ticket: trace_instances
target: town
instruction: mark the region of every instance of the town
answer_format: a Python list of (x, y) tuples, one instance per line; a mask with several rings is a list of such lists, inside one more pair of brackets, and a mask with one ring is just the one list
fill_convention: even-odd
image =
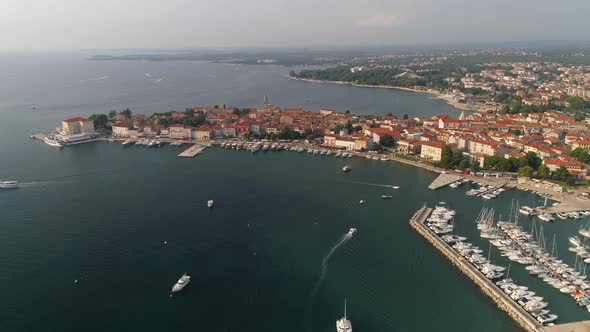
[(499, 112), (462, 113), (456, 118), (446, 114), (429, 117), (419, 116), (415, 117), (387, 115), (383, 116), (357, 115), (324, 108), (316, 112), (298, 108), (280, 108), (270, 104), (265, 96), (263, 108), (232, 108), (221, 106), (189, 108), (183, 112), (156, 113), (151, 116), (133, 113), (129, 110), (111, 112), (107, 115), (94, 115), (87, 119), (78, 117), (64, 120), (61, 128), (55, 133), (41, 137), (49, 144), (67, 145), (96, 140), (97, 132), (102, 132), (102, 138), (125, 140), (133, 144), (138, 140), (158, 140), (158, 144), (166, 142), (187, 143), (207, 142), (225, 139), (237, 139), (245, 141), (259, 139), (288, 141), (300, 140), (319, 147), (357, 152), (381, 153), (384, 157), (395, 156), (408, 161), (442, 168), (476, 172), (482, 170), (498, 172), (510, 172), (524, 177), (546, 179), (569, 184), (586, 184), (589, 177), (590, 121), (579, 121), (570, 115), (555, 111), (536, 113), (503, 114)]

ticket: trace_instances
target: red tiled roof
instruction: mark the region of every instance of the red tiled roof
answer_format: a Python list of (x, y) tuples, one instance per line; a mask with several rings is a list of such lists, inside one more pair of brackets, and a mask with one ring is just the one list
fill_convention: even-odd
[(75, 122), (83, 122), (90, 121), (89, 119), (80, 117), (76, 117), (72, 118), (64, 120), (63, 121), (68, 123)]

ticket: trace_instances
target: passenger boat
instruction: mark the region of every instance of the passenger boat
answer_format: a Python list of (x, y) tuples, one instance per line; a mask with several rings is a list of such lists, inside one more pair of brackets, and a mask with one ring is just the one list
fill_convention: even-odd
[(172, 293), (174, 293), (178, 292), (182, 290), (187, 286), (190, 281), (190, 276), (187, 275), (187, 273), (184, 273), (174, 286), (172, 288)]
[(0, 181), (0, 189), (11, 189), (18, 188), (19, 184), (18, 181)]

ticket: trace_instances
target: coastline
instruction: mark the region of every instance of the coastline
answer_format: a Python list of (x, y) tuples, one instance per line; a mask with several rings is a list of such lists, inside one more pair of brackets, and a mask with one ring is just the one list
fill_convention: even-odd
[(390, 89), (421, 93), (430, 94), (432, 99), (437, 99), (444, 100), (449, 105), (459, 110), (471, 111), (476, 112), (494, 109), (493, 107), (489, 107), (477, 105), (469, 105), (452, 100), (449, 95), (444, 94), (438, 91), (430, 89), (426, 90), (422, 90), (404, 87), (385, 85), (376, 85), (360, 84), (352, 82), (342, 81), (319, 80), (302, 78), (286, 75), (289, 80), (293, 80), (314, 83), (323, 83), (330, 84), (347, 85), (355, 87), (366, 88), (386, 89)]

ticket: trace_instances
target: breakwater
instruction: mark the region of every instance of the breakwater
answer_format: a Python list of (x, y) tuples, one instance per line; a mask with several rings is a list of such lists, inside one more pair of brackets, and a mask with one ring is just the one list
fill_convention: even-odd
[(498, 287), (484, 276), (463, 257), (455, 251), (435, 234), (426, 227), (424, 223), (432, 211), (432, 209), (424, 206), (415, 213), (410, 220), (410, 226), (414, 229), (440, 252), (456, 267), (468, 278), (472, 280), (481, 290), (487, 296), (503, 311), (507, 313), (516, 323), (526, 331), (533, 332), (540, 331), (541, 325), (523, 309), (514, 302)]

